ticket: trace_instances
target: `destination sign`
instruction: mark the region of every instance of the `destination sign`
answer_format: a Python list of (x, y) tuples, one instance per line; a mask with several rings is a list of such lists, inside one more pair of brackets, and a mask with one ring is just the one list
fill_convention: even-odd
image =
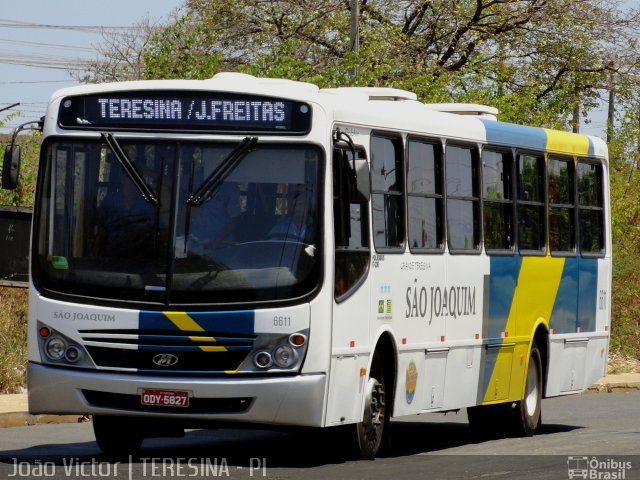
[(163, 130), (186, 131), (225, 131), (305, 134), (310, 130), (311, 120), (311, 109), (307, 103), (275, 98), (222, 93), (172, 91), (168, 92), (144, 92), (123, 92), (66, 97), (61, 102), (59, 117), (59, 124), (61, 128), (106, 130)]

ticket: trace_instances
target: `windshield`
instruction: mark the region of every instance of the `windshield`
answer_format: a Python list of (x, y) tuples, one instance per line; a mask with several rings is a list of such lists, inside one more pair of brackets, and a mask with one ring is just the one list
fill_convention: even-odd
[(319, 181), (320, 149), (309, 145), (262, 144), (254, 140), (235, 143), (203, 143), (134, 141), (117, 138), (111, 142), (105, 135), (101, 141), (49, 141), (43, 148), (45, 152), (37, 203), (33, 266), (34, 281), (40, 289), (107, 300), (158, 303), (165, 305), (192, 304), (205, 305), (282, 300), (300, 297), (311, 292), (319, 282), (320, 263)]

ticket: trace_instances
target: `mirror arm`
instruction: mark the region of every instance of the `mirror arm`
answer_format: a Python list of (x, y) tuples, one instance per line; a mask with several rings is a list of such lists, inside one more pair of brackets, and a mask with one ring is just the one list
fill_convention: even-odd
[(336, 128), (334, 132), (333, 137), (334, 144), (341, 142), (345, 142), (349, 148), (352, 154), (352, 164), (353, 178), (354, 182), (356, 182), (357, 175), (356, 172), (356, 150), (352, 139), (349, 134), (340, 130), (339, 128)]
[(11, 144), (6, 147), (2, 165), (2, 181), (1, 185), (3, 189), (13, 190), (17, 188), (21, 159), (20, 147), (16, 143), (17, 137), (20, 132), (26, 129), (37, 130), (42, 131), (44, 124), (44, 116), (38, 121), (32, 121), (21, 124), (13, 131), (11, 138)]
[(15, 128), (12, 134), (11, 141), (11, 146), (15, 146), (17, 136), (21, 131), (26, 130), (35, 130), (42, 131), (44, 126), (44, 116), (37, 121), (32, 121), (26, 122), (20, 125)]

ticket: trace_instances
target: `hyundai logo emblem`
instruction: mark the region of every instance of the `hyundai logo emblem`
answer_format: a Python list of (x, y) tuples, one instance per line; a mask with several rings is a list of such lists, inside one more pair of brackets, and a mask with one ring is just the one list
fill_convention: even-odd
[(167, 353), (156, 354), (152, 359), (153, 363), (158, 366), (163, 367), (169, 367), (173, 366), (177, 364), (179, 360), (175, 355)]

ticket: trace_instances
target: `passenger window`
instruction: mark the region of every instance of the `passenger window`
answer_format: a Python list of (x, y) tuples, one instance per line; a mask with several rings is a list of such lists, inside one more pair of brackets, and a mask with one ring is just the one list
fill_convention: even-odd
[(377, 251), (401, 250), (404, 246), (404, 211), (403, 207), (404, 181), (402, 150), (402, 145), (400, 140), (396, 138), (377, 136), (372, 136), (371, 141), (371, 167), (373, 232), (374, 244)]
[(577, 167), (578, 197), (580, 249), (582, 254), (588, 256), (599, 255), (603, 255), (605, 250), (604, 243), (605, 236), (604, 225), (603, 190), (602, 166), (597, 164), (588, 163), (583, 161), (579, 161)]
[(524, 154), (518, 156), (518, 196), (517, 200), (519, 245), (520, 251), (531, 253), (546, 253), (546, 223), (544, 189), (544, 157)]
[(486, 252), (507, 251), (514, 251), (514, 203), (512, 181), (512, 170), (513, 162), (511, 153), (493, 151), (486, 149), (482, 151), (483, 179), (484, 243)]
[(449, 250), (460, 253), (468, 253), (479, 252), (480, 246), (480, 220), (478, 180), (479, 176), (478, 167), (478, 157), (474, 149), (466, 147), (446, 146), (446, 177), (447, 199), (447, 225)]
[(407, 182), (408, 212), (408, 234), (410, 251), (431, 250), (441, 251), (444, 245), (443, 236), (442, 155), (440, 145), (417, 140), (409, 140), (408, 145), (408, 165)]
[(548, 187), (549, 209), (549, 245), (551, 253), (570, 254), (575, 253), (575, 243), (576, 239), (575, 226), (575, 174), (573, 161), (550, 158), (548, 162)]

